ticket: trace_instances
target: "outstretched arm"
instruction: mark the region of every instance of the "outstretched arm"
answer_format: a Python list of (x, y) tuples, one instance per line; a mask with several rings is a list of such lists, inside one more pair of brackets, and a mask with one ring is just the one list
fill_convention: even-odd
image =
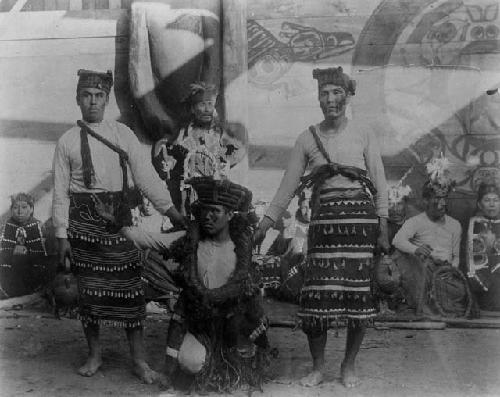
[(288, 165), (279, 187), (265, 215), (259, 224), (254, 236), (254, 244), (258, 245), (262, 243), (268, 230), (279, 218), (287, 208), (298, 186), (307, 166), (307, 155), (305, 151), (304, 144), (299, 136), (296, 142), (291, 154)]

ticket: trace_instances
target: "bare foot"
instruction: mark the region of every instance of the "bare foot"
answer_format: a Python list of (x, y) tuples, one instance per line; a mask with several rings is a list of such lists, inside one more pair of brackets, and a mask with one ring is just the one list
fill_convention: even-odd
[(133, 368), (133, 372), (143, 383), (147, 384), (151, 384), (157, 380), (158, 380), (159, 376), (157, 372), (151, 369), (148, 364), (144, 361), (139, 361), (141, 362), (135, 362)]
[(323, 373), (317, 370), (313, 370), (313, 371), (304, 377), (300, 379), (299, 383), (303, 386), (309, 387), (313, 387), (318, 385), (322, 383), (323, 381)]
[(78, 373), (82, 376), (89, 377), (93, 376), (99, 369), (102, 364), (102, 361), (100, 357), (91, 357), (89, 356), (86, 362), (83, 366), (78, 369)]
[(344, 362), (341, 365), (341, 380), (343, 385), (347, 388), (353, 388), (357, 386), (361, 383), (358, 377), (357, 376), (356, 377), (354, 364), (348, 364)]

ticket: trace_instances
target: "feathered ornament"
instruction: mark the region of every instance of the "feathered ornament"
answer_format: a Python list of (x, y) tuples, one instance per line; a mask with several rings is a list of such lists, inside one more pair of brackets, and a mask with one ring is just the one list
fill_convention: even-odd
[(407, 185), (403, 185), (399, 182), (398, 184), (389, 188), (389, 203), (392, 204), (396, 204), (400, 202), (410, 195), (411, 191), (412, 191), (411, 187)]
[(395, 205), (399, 203), (409, 196), (412, 191), (411, 187), (407, 185), (403, 185), (404, 182), (408, 175), (412, 172), (414, 167), (412, 167), (405, 172), (405, 173), (396, 184), (391, 186), (388, 191), (389, 197), (389, 205)]
[(450, 176), (449, 165), (450, 167), (450, 161), (441, 153), (439, 157), (432, 160), (426, 165), (427, 173), (428, 173), (429, 183), (437, 193), (441, 193), (446, 194), (455, 186), (455, 182)]

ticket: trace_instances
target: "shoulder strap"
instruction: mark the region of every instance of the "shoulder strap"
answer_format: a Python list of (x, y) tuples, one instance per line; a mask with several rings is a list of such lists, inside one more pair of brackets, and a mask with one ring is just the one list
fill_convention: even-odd
[(332, 163), (331, 159), (326, 150), (318, 135), (314, 126), (310, 126), (309, 129), (309, 130), (313, 136), (314, 139), (319, 150), (325, 158), (326, 159), (328, 163)]
[(77, 124), (89, 134), (95, 138), (115, 152), (119, 154), (120, 158), (122, 158), (123, 157), (125, 161), (128, 161), (128, 155), (125, 151), (114, 144), (94, 131), (88, 126), (80, 120), (79, 121), (78, 119)]
[(128, 195), (128, 179), (127, 170), (128, 154), (122, 149), (115, 145), (105, 138), (98, 134), (94, 131), (82, 121), (78, 119), (77, 124), (85, 134), (86, 132), (108, 147), (119, 155), (120, 165), (122, 169), (122, 190), (124, 195)]

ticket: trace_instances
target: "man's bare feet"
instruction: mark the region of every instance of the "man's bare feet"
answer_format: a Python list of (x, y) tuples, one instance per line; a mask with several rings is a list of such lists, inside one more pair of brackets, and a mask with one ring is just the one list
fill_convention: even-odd
[(299, 383), (303, 386), (309, 387), (313, 387), (318, 385), (322, 383), (323, 381), (323, 375), (321, 371), (317, 370), (313, 370), (313, 371), (304, 377), (300, 379)]
[(350, 364), (343, 362), (342, 361), (341, 368), (341, 381), (343, 385), (347, 388), (353, 388), (359, 385), (361, 382), (355, 373), (355, 369), (354, 364)]
[(133, 372), (143, 383), (147, 384), (151, 384), (159, 379), (159, 374), (155, 371), (150, 368), (148, 364), (144, 361), (138, 361), (133, 363)]
[(101, 357), (93, 357), (89, 356), (85, 364), (78, 369), (78, 373), (82, 376), (89, 377), (93, 376), (99, 369), (102, 364), (102, 362)]

